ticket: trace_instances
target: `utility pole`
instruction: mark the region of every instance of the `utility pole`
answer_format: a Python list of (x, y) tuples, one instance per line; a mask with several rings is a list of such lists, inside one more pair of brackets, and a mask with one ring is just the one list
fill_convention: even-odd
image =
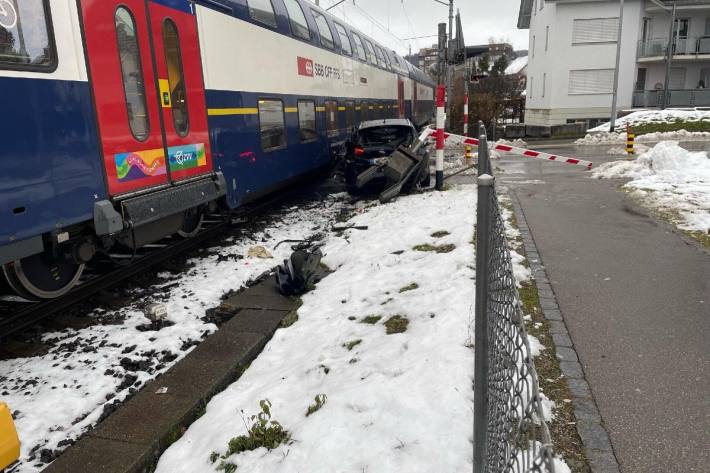
[(624, 0), (620, 0), (620, 5), (619, 22), (617, 39), (616, 62), (614, 74), (613, 90), (612, 105), (610, 123), (610, 132), (614, 132), (617, 112), (618, 86), (620, 61), (621, 47), (623, 23), (624, 5)]
[(453, 72), (450, 63), (452, 63), (454, 58), (453, 57), (454, 50), (453, 45), (453, 8), (454, 0), (449, 0), (449, 13), (448, 32), (447, 53), (446, 76), (446, 94), (447, 98), (446, 102), (447, 122), (450, 115), (451, 99), (453, 95)]
[(662, 109), (666, 109), (669, 102), (669, 88), (672, 59), (674, 51), (674, 35), (676, 16), (676, 3), (674, 0), (671, 12), (669, 35), (666, 54), (666, 65), (663, 98)]
[(437, 83), (440, 84), (444, 83), (445, 77), (445, 73), (446, 65), (447, 61), (445, 56), (446, 52), (445, 44), (447, 39), (446, 28), (446, 23), (438, 23), (438, 58), (437, 79)]

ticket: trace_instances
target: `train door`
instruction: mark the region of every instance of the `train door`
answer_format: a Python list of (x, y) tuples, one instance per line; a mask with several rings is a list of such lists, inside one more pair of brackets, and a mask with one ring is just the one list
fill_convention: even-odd
[(417, 114), (418, 91), (418, 83), (413, 80), (412, 83), (412, 122), (418, 125)]
[(404, 82), (398, 75), (398, 118), (405, 118), (405, 99)]
[(113, 196), (148, 188), (162, 186), (211, 172), (212, 167), (208, 138), (204, 90), (195, 16), (192, 10), (193, 6), (188, 0), (81, 0), (82, 16), (109, 193)]

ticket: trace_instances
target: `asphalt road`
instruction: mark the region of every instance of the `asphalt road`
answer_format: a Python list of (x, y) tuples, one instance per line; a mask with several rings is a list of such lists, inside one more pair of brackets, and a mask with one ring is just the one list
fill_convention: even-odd
[[(625, 181), (589, 179), (589, 173), (580, 167), (510, 156), (494, 163), (499, 169), (497, 179), (516, 192), (561, 308), (566, 323), (623, 473), (710, 472), (710, 252), (688, 242), (669, 225), (652, 217), (634, 205), (618, 187)], [(545, 152), (588, 159), (597, 164), (619, 158), (605, 154), (607, 148), (558, 146), (544, 146)]]

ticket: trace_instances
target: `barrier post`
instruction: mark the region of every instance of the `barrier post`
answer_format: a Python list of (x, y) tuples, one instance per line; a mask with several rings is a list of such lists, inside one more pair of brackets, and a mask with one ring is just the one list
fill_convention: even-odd
[(629, 123), (626, 124), (627, 142), (626, 147), (626, 151), (628, 155), (628, 159), (632, 159), (634, 152), (635, 134)]
[[(464, 105), (463, 128), (463, 133), (464, 137), (468, 137), (469, 115), (469, 97), (467, 91), (464, 96)], [(471, 147), (468, 143), (465, 146), (465, 156), (467, 165), (472, 157), (471, 151)]]
[(445, 103), (445, 87), (442, 83), (437, 86), (436, 101), (437, 108), (436, 117), (436, 168), (435, 189), (439, 191), (443, 190), (444, 150), (445, 137), (444, 133), (445, 115), (444, 109)]

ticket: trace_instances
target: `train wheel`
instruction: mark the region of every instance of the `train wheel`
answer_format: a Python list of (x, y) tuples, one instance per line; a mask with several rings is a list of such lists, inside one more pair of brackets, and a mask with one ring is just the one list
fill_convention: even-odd
[(49, 261), (44, 254), (37, 254), (4, 265), (2, 269), (8, 284), (18, 295), (31, 300), (57, 298), (67, 293), (76, 285), (84, 269), (84, 264), (78, 264), (72, 261)]
[(201, 229), (204, 218), (204, 214), (202, 208), (193, 208), (186, 211), (185, 210), (183, 224), (181, 228), (178, 232), (178, 235), (183, 238), (190, 238), (195, 236)]

